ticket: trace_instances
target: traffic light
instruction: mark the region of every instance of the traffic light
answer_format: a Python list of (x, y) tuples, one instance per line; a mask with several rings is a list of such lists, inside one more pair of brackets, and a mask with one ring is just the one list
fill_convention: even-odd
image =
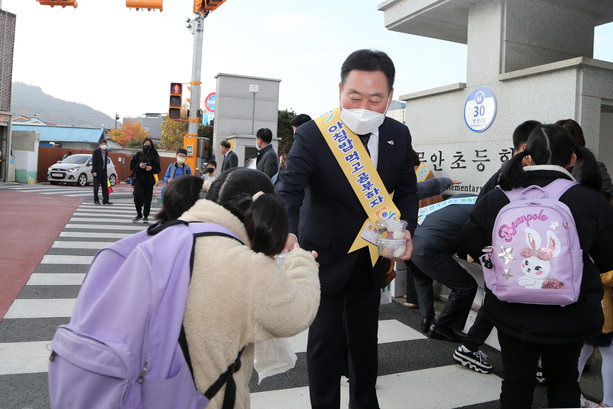
[(169, 113), (168, 117), (169, 119), (178, 121), (181, 120), (182, 95), (182, 83), (171, 83), (170, 88), (170, 96)]
[(75, 8), (77, 8), (78, 4), (76, 0), (36, 0), (42, 5), (48, 5), (52, 7), (56, 6), (60, 6), (63, 8), (67, 6), (71, 6)]
[(205, 0), (194, 0), (194, 4), (193, 11), (194, 14), (198, 13), (203, 7), (203, 1)]
[(204, 10), (213, 11), (226, 1), (227, 0), (205, 0), (201, 3), (204, 3)]
[(146, 9), (150, 11), (153, 9), (157, 9), (163, 12), (163, 0), (126, 0), (126, 7), (131, 8), (136, 8), (137, 10), (141, 9)]

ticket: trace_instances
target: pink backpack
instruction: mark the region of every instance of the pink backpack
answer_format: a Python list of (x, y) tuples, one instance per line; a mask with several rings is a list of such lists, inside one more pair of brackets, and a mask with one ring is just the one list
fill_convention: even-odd
[(509, 302), (531, 304), (556, 305), (564, 306), (576, 302), (579, 296), (583, 272), (583, 254), (571, 210), (558, 199), (571, 187), (579, 183), (564, 179), (558, 179), (543, 188), (535, 185), (522, 189), (514, 189), (505, 193), (511, 201), (499, 211), (494, 224), (492, 246), (484, 249), (485, 254), (480, 258), (486, 285), (498, 299)]

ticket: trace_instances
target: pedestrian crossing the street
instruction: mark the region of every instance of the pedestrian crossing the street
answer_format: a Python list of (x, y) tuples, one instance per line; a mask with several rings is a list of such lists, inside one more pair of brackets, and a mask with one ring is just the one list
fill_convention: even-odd
[[(0, 409), (48, 408), (47, 371), (51, 340), (57, 326), (68, 322), (81, 284), (96, 252), (114, 242), (144, 229), (148, 225), (131, 223), (135, 208), (129, 203), (117, 203), (112, 206), (99, 206), (89, 203), (82, 203), (51, 246), (0, 324)], [(389, 409), (420, 408), (497, 407), (501, 379), (497, 374), (481, 375), (453, 364), (451, 357), (456, 344), (429, 339), (416, 329), (419, 325), (419, 316), (396, 303), (381, 306), (379, 330), (379, 377), (377, 387), (381, 407)], [(267, 378), (258, 385), (255, 370), (250, 385), (253, 409), (305, 409), (310, 407), (306, 366), (307, 333), (303, 332), (289, 340), (298, 357), (296, 367), (287, 373)], [(341, 408), (348, 407), (348, 388), (346, 380), (341, 380)], [(153, 216), (158, 209), (152, 209)]]

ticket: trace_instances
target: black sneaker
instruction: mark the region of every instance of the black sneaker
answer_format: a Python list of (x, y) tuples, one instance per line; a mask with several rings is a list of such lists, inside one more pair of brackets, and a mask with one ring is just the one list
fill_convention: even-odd
[(486, 354), (478, 350), (474, 352), (471, 351), (461, 345), (453, 352), (453, 359), (462, 366), (477, 372), (480, 373), (487, 374), (492, 371), (492, 366), (488, 362)]
[(100, 205), (100, 202), (98, 201), (94, 201), (95, 206), (96, 205)]
[(142, 216), (137, 216), (133, 218), (132, 221), (133, 223), (137, 223), (138, 221), (142, 219)]
[(147, 217), (146, 217), (144, 218), (143, 219), (143, 223), (145, 224), (149, 224), (149, 221)]
[(108, 201), (110, 202), (103, 202), (103, 205), (111, 205), (114, 203), (112, 202)]
[(454, 342), (463, 342), (466, 337), (456, 332), (452, 329), (434, 324), (430, 330), (429, 336), (430, 338), (442, 340)]

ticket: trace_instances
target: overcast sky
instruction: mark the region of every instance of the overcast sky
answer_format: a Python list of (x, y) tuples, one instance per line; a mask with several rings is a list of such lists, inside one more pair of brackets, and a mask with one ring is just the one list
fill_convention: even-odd
[[(395, 96), (458, 82), (466, 82), (466, 45), (387, 31), (383, 23), (384, 14), (376, 9), (381, 0), (265, 0), (229, 0), (205, 19), (202, 76), (202, 104), (207, 93), (215, 91), (215, 75), (219, 72), (281, 79), (279, 109), (290, 109), (313, 116), (324, 112), (338, 104), (339, 67), (350, 52), (360, 48), (375, 48), (387, 52), (396, 64)], [(121, 117), (138, 116), (148, 112), (167, 112), (169, 82), (190, 82), (191, 76), (193, 38), (184, 21), (192, 16), (193, 0), (164, 0), (164, 12), (127, 9), (124, 0), (79, 0), (78, 9), (42, 6), (34, 0), (2, 0), (2, 8), (17, 15), (13, 80), (41, 87), (44, 92), (57, 98), (86, 104), (111, 116), (117, 112)], [(613, 23), (596, 28), (594, 58), (613, 61)]]

